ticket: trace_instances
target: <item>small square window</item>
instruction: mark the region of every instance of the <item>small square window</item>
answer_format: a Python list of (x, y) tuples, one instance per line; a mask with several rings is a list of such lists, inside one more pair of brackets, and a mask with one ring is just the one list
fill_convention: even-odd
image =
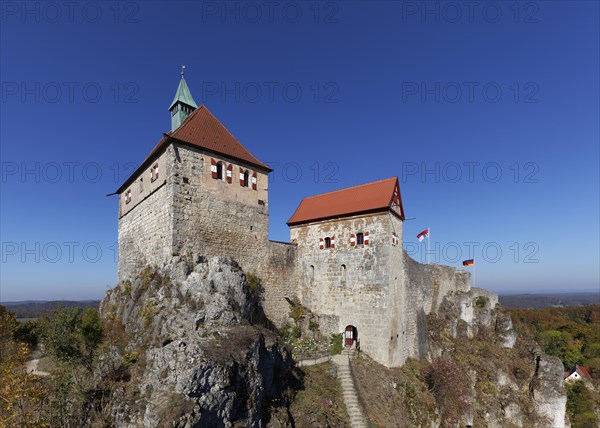
[(159, 175), (158, 170), (158, 163), (156, 163), (151, 169), (151, 182), (153, 182), (158, 179)]

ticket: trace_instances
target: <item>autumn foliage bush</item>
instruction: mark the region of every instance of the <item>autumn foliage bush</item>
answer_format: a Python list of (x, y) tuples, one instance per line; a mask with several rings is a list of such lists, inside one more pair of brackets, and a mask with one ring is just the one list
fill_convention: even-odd
[(469, 405), (467, 401), (470, 392), (469, 379), (467, 372), (461, 365), (450, 358), (438, 357), (432, 363), (426, 370), (425, 377), (430, 390), (433, 394), (435, 398), (442, 415), (442, 426), (447, 427), (455, 426), (460, 420), (461, 416), (465, 414), (469, 409)]

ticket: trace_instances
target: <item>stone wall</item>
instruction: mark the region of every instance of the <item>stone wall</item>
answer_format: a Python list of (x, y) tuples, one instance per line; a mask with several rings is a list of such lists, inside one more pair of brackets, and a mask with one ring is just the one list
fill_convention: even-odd
[(458, 270), (452, 267), (435, 264), (422, 264), (413, 260), (404, 250), (402, 251), (403, 265), (402, 287), (404, 294), (403, 298), (402, 342), (400, 348), (401, 352), (395, 356), (394, 365), (402, 365), (408, 357), (424, 357), (427, 349), (427, 332), (426, 315), (438, 309), (444, 297), (455, 291), (470, 291), (470, 275), (467, 271)]
[[(239, 263), (246, 272), (254, 271), (260, 255), (266, 252), (268, 240), (268, 175), (257, 171), (257, 190), (239, 185), (239, 173), (240, 163), (226, 158), (220, 158), (197, 149), (174, 144), (175, 157), (173, 178), (174, 186), (174, 250), (176, 254), (208, 257), (219, 256), (229, 256)], [(211, 178), (211, 159), (233, 165), (232, 182)], [(250, 166), (242, 165), (245, 169)]]
[(267, 250), (256, 263), (260, 270), (256, 274), (261, 278), (264, 288), (264, 300), (263, 305), (266, 314), (272, 322), (279, 326), (283, 325), (287, 321), (290, 310), (290, 305), (286, 299), (291, 299), (296, 295), (300, 281), (298, 267), (298, 257), (296, 245), (273, 241), (268, 241)]
[(160, 266), (170, 258), (172, 242), (172, 225), (170, 221), (171, 212), (170, 203), (170, 190), (167, 184), (163, 182), (163, 185), (157, 189), (132, 210), (119, 219), (118, 238), (119, 257), (118, 262), (118, 276), (119, 282), (132, 279), (147, 265), (153, 265)]
[[(119, 196), (119, 218), (125, 215), (166, 183), (168, 174), (169, 162), (168, 163), (169, 155), (166, 150), (150, 165), (141, 172), (136, 178)], [(128, 190), (130, 193), (130, 198), (126, 197)], [(153, 172), (155, 165), (157, 169)]]
[[(392, 300), (390, 293), (390, 262), (392, 252), (402, 250), (399, 243), (396, 247), (392, 243), (392, 231), (401, 234), (401, 222), (393, 222), (391, 213), (380, 213), (325, 221), (290, 227), (292, 242), (298, 242), (298, 272), (301, 282), (298, 293), (302, 303), (315, 313), (321, 315), (320, 324), (325, 334), (341, 332), (349, 325), (356, 326), (362, 349), (378, 361), (388, 366)], [(368, 232), (369, 244), (351, 246), (351, 234)], [(335, 237), (335, 248), (319, 249), (320, 238)]]

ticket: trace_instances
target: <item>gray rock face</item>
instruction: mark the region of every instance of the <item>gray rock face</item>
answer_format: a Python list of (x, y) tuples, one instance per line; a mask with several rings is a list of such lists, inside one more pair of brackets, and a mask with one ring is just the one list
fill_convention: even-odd
[(530, 385), (531, 394), (534, 401), (537, 413), (547, 421), (544, 426), (556, 428), (561, 428), (570, 426), (566, 412), (566, 404), (567, 398), (564, 391), (562, 378), (564, 371), (563, 364), (558, 358), (546, 355), (539, 348), (535, 350), (536, 358), (536, 368), (534, 377)]
[[(128, 338), (124, 353), (111, 352), (104, 358), (113, 360), (112, 366), (124, 366), (122, 354), (135, 355), (135, 362), (127, 367), (131, 379), (125, 386), (122, 394), (112, 407), (112, 416), (115, 426), (130, 428), (139, 427), (200, 427), (265, 426), (264, 410), (267, 403), (281, 393), (286, 372), (291, 366), (291, 356), (272, 332), (249, 324), (256, 307), (257, 298), (249, 291), (244, 274), (236, 263), (220, 257), (194, 264), (175, 257), (169, 265), (157, 272), (147, 268), (131, 283), (125, 283), (108, 293), (101, 305), (101, 314), (124, 330)], [(108, 363), (100, 365), (100, 377), (112, 364)]]
[[(471, 376), (471, 396), (466, 398), (472, 409), (463, 416), (462, 424), (477, 426), (473, 419), (473, 414), (479, 414), (487, 426), (501, 428), (506, 426), (544, 428), (565, 428), (570, 426), (566, 411), (566, 395), (563, 383), (563, 366), (559, 359), (547, 355), (533, 342), (517, 342), (518, 337), (509, 314), (497, 308), (498, 296), (483, 289), (474, 288), (467, 292), (455, 292), (446, 296), (442, 304), (431, 319), (429, 352), (431, 358), (454, 353), (458, 343), (465, 344), (461, 349), (461, 358), (477, 368), (468, 372)], [(465, 349), (477, 352), (469, 355), (464, 355)], [(468, 344), (475, 342), (480, 344), (471, 348)]]

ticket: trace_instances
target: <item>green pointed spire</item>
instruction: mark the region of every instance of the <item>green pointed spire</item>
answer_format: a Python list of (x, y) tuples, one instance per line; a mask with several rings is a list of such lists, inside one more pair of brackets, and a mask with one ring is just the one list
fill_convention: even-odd
[(179, 127), (191, 112), (197, 108), (197, 105), (193, 98), (184, 78), (184, 74), (185, 66), (182, 66), (181, 79), (174, 98), (169, 108), (172, 115), (171, 117), (172, 125), (171, 130), (174, 131)]

